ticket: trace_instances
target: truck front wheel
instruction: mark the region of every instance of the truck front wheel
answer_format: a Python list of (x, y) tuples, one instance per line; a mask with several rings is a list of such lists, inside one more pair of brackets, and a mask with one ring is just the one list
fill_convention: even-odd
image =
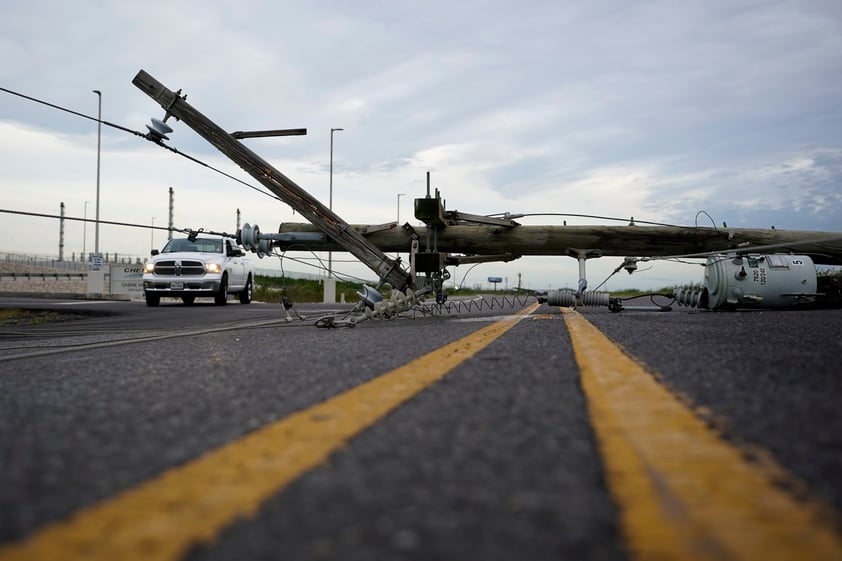
[(223, 275), (218, 292), (215, 294), (214, 299), (215, 305), (221, 306), (227, 304), (228, 290), (228, 280), (227, 275)]
[(251, 275), (249, 275), (247, 280), (246, 285), (243, 290), (239, 294), (239, 300), (241, 304), (247, 304), (251, 303), (252, 299), (253, 287), (253, 283)]

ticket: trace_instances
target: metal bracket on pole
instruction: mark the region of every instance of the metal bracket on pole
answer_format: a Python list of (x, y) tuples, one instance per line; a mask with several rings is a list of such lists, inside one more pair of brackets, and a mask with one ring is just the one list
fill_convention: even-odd
[(376, 225), (366, 225), (363, 227), (358, 229), (358, 232), (363, 235), (373, 234), (372, 233), (394, 229), (398, 226), (396, 222), (387, 223)]
[(416, 257), (419, 252), (419, 248), (420, 244), (418, 238), (411, 240), (410, 257), (410, 272), (414, 280), (417, 274), (416, 265)]
[(584, 249), (566, 248), (564, 251), (565, 254), (577, 258), (579, 265), (579, 278), (577, 294), (577, 298), (581, 301), (582, 297), (588, 286), (586, 272), (586, 260), (590, 258), (598, 258), (602, 256), (603, 252), (597, 249)]
[(448, 255), (447, 260), (447, 264), (456, 266), (460, 265), (493, 262), (509, 262), (520, 258), (520, 256), (510, 253), (503, 253), (505, 254), (493, 255)]

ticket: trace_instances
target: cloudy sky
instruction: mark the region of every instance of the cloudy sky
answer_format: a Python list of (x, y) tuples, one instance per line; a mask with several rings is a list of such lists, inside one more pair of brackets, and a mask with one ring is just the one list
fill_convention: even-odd
[[(191, 104), (228, 131), (307, 127), (308, 136), (245, 140), (249, 147), (325, 203), (329, 195), (330, 128), (344, 128), (334, 135), (333, 208), (349, 223), (378, 223), (411, 220), (412, 197), (424, 195), (427, 170), (450, 208), (480, 214), (505, 212), (589, 214), (690, 225), (720, 224), (840, 232), (842, 225), (842, 7), (837, 0), (571, 1), (284, 2), (32, 1), (6, 3), (0, 26), (0, 87), (95, 117), (100, 89), (103, 119), (143, 133), (150, 117), (163, 118), (160, 107), (130, 83), (141, 68), (171, 89), (182, 89)], [(243, 220), (273, 232), (280, 222), (303, 221), (283, 204), (129, 133), (102, 127), (100, 218), (135, 224), (167, 225), (169, 186), (175, 190), (174, 226), (234, 232), (238, 208)], [(0, 208), (57, 215), (62, 201), (69, 217), (95, 214), (97, 123), (0, 91)], [(577, 262), (560, 258), (530, 258), (473, 268), (467, 285), (498, 275), (533, 288), (577, 286)], [(0, 251), (58, 255), (59, 221), (2, 213)], [(100, 251), (143, 256), (163, 243), (165, 232), (139, 228), (101, 226)], [(170, 145), (253, 185), (258, 184), (182, 123), (171, 121)], [(647, 271), (611, 279), (607, 288), (657, 288), (673, 282), (701, 281), (700, 267), (659, 263)], [(95, 228), (68, 221), (65, 228), (65, 255), (93, 250)], [(619, 263), (605, 257), (588, 263), (592, 289)], [(343, 263), (335, 269), (372, 278), (365, 268)], [(524, 219), (527, 224), (558, 224), (562, 218)], [(277, 259), (262, 260), (258, 267), (277, 267)], [(459, 267), (453, 274), (460, 281), (467, 268)], [(595, 223), (568, 217), (568, 224)]]

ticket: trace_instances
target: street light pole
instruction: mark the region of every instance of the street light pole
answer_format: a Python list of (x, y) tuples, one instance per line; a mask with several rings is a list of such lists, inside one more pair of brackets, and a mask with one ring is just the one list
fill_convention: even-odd
[(102, 121), (101, 116), (101, 106), (102, 96), (101, 91), (97, 90), (92, 90), (98, 97), (98, 127), (97, 136), (98, 140), (97, 145), (97, 167), (96, 190), (96, 211), (95, 234), (95, 254), (99, 256), (99, 252), (100, 202), (100, 171), (101, 149), (101, 125)]
[(84, 215), (83, 226), (83, 243), (82, 262), (85, 262), (86, 246), (87, 216), (87, 205), (91, 202), (86, 200), (84, 203), (84, 212), (83, 217)]
[(151, 236), (151, 247), (150, 252), (155, 249), (154, 248), (154, 221), (156, 217), (152, 216), (154, 217), (151, 217), (151, 230), (150, 228)]
[[(342, 128), (330, 128), (330, 151), (329, 184), (329, 208), (332, 212), (333, 177), (333, 156), (334, 132), (345, 130)], [(329, 252), (329, 259), (328, 278), (332, 278), (332, 252)]]
[(400, 226), (400, 197), (404, 196), (407, 194), (405, 193), (398, 193), (397, 196), (397, 211), (396, 222), (398, 226), (399, 228)]

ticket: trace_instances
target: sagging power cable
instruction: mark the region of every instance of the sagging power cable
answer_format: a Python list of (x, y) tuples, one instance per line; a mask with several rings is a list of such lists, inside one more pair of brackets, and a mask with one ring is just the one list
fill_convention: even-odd
[(18, 92), (0, 86), (0, 91), (64, 112), (99, 123), (106, 126), (146, 139), (172, 152), (237, 182), (264, 195), (281, 202), (285, 202), (282, 199), (271, 193), (223, 171), (199, 159), (163, 143), (161, 139), (149, 134), (134, 130), (130, 128), (79, 112)]
[(108, 225), (141, 228), (182, 233), (194, 237), (199, 234), (204, 233), (229, 238), (236, 239), (236, 235), (225, 232), (218, 232), (201, 228), (197, 230), (189, 228), (173, 228), (162, 226), (155, 226), (124, 222), (83, 218), (25, 211), (18, 211), (7, 209), (0, 209), (0, 213), (46, 218), (97, 223)]

